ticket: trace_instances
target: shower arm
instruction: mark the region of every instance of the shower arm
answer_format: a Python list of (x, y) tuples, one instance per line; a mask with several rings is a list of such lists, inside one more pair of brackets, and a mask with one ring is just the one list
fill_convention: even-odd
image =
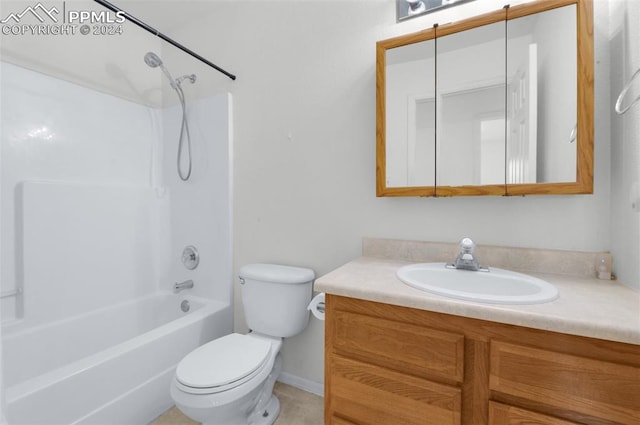
[(197, 59), (222, 73), (234, 81), (236, 76), (221, 68), (206, 59), (198, 54), (177, 42), (161, 33), (157, 30), (123, 10), (105, 0), (93, 0), (108, 9), (114, 12), (119, 13), (127, 19), (136, 25), (151, 33)]

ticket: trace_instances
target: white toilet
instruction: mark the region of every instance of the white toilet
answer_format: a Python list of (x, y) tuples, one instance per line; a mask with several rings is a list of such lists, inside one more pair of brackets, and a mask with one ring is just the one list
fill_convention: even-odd
[(271, 392), (281, 369), (281, 357), (279, 353), (283, 338), (298, 334), (306, 328), (309, 318), (307, 307), (311, 299), (314, 276), (313, 270), (302, 268), (269, 264), (249, 264), (240, 269), (241, 294), (247, 325), (252, 331), (246, 335), (234, 333), (214, 340), (192, 351), (178, 364), (171, 388), (171, 395), (178, 408), (187, 416), (206, 425), (272, 425), (280, 411), (279, 401)]

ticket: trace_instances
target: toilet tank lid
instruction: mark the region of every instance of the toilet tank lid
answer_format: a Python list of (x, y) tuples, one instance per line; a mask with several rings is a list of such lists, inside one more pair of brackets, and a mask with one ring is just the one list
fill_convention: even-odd
[(241, 267), (239, 273), (240, 278), (277, 283), (290, 284), (298, 284), (307, 283), (313, 281), (315, 275), (313, 270), (306, 268), (272, 264), (263, 264), (257, 263), (255, 264), (248, 264)]

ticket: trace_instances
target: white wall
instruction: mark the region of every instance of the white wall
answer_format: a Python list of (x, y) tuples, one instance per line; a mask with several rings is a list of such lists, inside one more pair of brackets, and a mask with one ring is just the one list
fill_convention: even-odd
[[(612, 167), (611, 171), (612, 221), (611, 249), (613, 254), (615, 271), (621, 281), (640, 290), (640, 199), (640, 114), (640, 105), (636, 105), (623, 116), (613, 113), (613, 107), (621, 90), (631, 77), (640, 67), (640, 3), (635, 0), (610, 0), (611, 20), (610, 24), (611, 50), (610, 62), (611, 70), (611, 133)], [(640, 79), (636, 78), (633, 87), (629, 92), (624, 104), (627, 105), (640, 95)]]
[[(595, 195), (465, 198), (375, 198), (375, 41), (469, 16), (480, 9), (501, 9), (504, 1), (477, 1), (397, 24), (395, 18), (395, 2), (391, 0), (213, 2), (211, 12), (187, 28), (177, 29), (171, 35), (239, 76), (234, 83), (176, 51), (165, 50), (166, 60), (191, 62), (206, 93), (229, 89), (234, 95), (235, 185), (234, 236), (235, 270), (249, 262), (272, 262), (312, 267), (320, 276), (360, 255), (362, 236), (453, 242), (468, 235), (481, 244), (584, 250), (609, 250), (609, 169), (608, 84), (596, 83)], [(323, 325), (314, 319), (305, 333), (284, 342), (284, 371), (320, 383), (323, 378)], [(607, 56), (607, 35), (601, 31), (608, 19), (607, 3), (596, 2), (596, 61)], [(245, 330), (240, 302), (236, 294), (236, 330)], [(596, 65), (596, 79), (608, 81), (608, 68)]]

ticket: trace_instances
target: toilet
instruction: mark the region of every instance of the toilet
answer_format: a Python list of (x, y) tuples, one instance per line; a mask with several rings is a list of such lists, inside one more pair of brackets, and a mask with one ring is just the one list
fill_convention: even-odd
[(279, 400), (273, 394), (273, 387), (281, 369), (282, 362), (280, 352), (283, 338), (294, 336), (305, 329), (309, 320), (308, 305), (311, 299), (314, 274), (312, 269), (270, 264), (250, 264), (242, 267), (239, 272), (242, 299), (246, 321), (251, 332), (245, 335), (233, 333), (211, 341), (197, 348), (182, 359), (177, 367), (170, 391), (176, 406), (187, 416), (206, 425), (272, 425), (280, 412)]

